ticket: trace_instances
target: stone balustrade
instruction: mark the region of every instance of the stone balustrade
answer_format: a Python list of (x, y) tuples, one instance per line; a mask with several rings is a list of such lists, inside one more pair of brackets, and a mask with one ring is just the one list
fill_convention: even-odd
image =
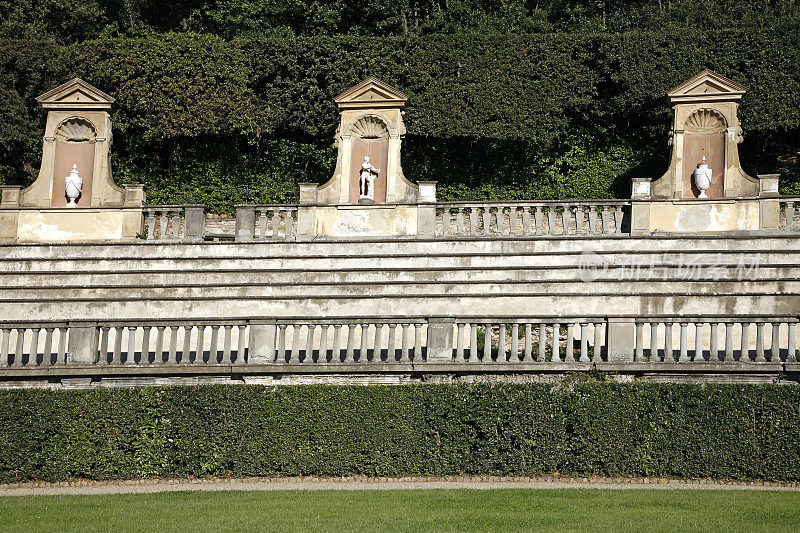
[(298, 206), (292, 205), (236, 205), (236, 240), (241, 241), (292, 241), (297, 239)]
[(151, 241), (155, 240), (165, 242), (202, 241), (205, 233), (205, 210), (203, 205), (164, 205), (160, 206), (148, 206), (143, 208), (146, 228), (146, 240)]
[(586, 369), (588, 365), (643, 365), (652, 368), (662, 365), (738, 365), (760, 371), (760, 364), (794, 364), (798, 362), (797, 317), (671, 317), (605, 317), (439, 318), (417, 319), (375, 318), (332, 319), (316, 318), (279, 319), (17, 323), (0, 324), (0, 367), (11, 370), (50, 367), (133, 367), (142, 369), (162, 365), (169, 367), (192, 367), (227, 366), (285, 368), (343, 366), (351, 369), (379, 365), (442, 365), (453, 370), (478, 367), (490, 372), (493, 367), (527, 369)]
[(502, 236), (585, 235), (622, 234), (624, 221), (631, 202), (608, 200), (588, 200), (575, 202), (554, 201), (550, 202), (494, 202), (442, 203), (436, 204), (435, 235), (440, 237), (457, 236)]
[(779, 227), (787, 232), (794, 233), (800, 231), (800, 197), (781, 197), (779, 201), (780, 207), (780, 218)]

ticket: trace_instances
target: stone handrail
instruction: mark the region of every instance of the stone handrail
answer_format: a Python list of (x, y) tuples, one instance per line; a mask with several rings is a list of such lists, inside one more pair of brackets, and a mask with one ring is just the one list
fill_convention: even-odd
[(780, 217), (779, 227), (787, 232), (796, 232), (800, 231), (800, 196), (784, 196), (779, 198), (780, 212), (779, 219)]
[(205, 233), (205, 207), (201, 205), (160, 205), (156, 206), (147, 206), (143, 208), (146, 228), (145, 239), (151, 241), (202, 241)]
[(373, 317), (341, 319), (314, 318), (112, 321), (90, 322), (0, 323), (0, 367), (32, 369), (46, 366), (145, 367), (161, 364), (170, 366), (247, 365), (349, 365), (433, 364), (453, 366), (482, 364), (567, 368), (599, 363), (665, 365), (720, 364), (750, 365), (757, 370), (759, 363), (794, 363), (798, 362), (797, 316), (702, 317), (564, 317), (484, 318), (441, 318), (407, 319)]
[(623, 222), (630, 205), (630, 201), (610, 200), (574, 200), (576, 201), (498, 202), (451, 202), (435, 204), (436, 212), (435, 235), (444, 237), (451, 236), (490, 236), (589, 235), (618, 234), (623, 233)]

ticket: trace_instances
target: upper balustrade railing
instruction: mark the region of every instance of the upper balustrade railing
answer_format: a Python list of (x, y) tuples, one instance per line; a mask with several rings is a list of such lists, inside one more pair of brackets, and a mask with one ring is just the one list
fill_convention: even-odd
[[(418, 238), (441, 238), (468, 237), (472, 238), (573, 236), (594, 237), (627, 235), (631, 233), (632, 202), (628, 200), (610, 200), (499, 201), (447, 202), (411, 205), (419, 210)], [(211, 240), (261, 241), (297, 241), (321, 236), (307, 233), (314, 223), (301, 224), (301, 217), (314, 217), (314, 205), (237, 205), (235, 219), (207, 221), (203, 205), (178, 205), (148, 206), (144, 208), (145, 230), (140, 236), (144, 241), (177, 242)], [(779, 232), (792, 234), (800, 232), (800, 195), (759, 200), (775, 204), (775, 224), (763, 227), (760, 231)], [(226, 225), (229, 231), (220, 232), (219, 228)], [(407, 239), (415, 235), (403, 235)]]

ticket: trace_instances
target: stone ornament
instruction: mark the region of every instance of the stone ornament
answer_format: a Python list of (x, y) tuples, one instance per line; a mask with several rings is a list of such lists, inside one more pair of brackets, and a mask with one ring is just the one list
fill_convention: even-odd
[(702, 156), (701, 162), (694, 172), (694, 178), (695, 184), (700, 191), (698, 198), (707, 198), (706, 190), (711, 186), (712, 170), (706, 162), (706, 157)]
[(77, 164), (73, 164), (72, 170), (70, 170), (69, 175), (65, 177), (65, 193), (69, 201), (66, 207), (77, 207), (76, 201), (80, 196), (82, 192), (83, 180), (80, 176), (77, 168)]
[(374, 201), (374, 182), (380, 171), (380, 169), (375, 168), (370, 162), (369, 156), (365, 156), (364, 161), (361, 166), (360, 185), (360, 198)]

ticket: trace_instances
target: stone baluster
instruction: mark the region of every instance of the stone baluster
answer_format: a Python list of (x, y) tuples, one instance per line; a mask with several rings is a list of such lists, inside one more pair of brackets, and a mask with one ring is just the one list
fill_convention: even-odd
[(163, 240), (167, 239), (167, 230), (169, 219), (167, 216), (168, 211), (164, 210), (158, 211), (159, 219), (158, 217), (159, 229), (159, 234), (156, 240)]
[(504, 206), (498, 206), (496, 210), (496, 235), (503, 235), (505, 231), (506, 221), (506, 214)]
[(208, 364), (213, 364), (215, 365), (219, 363), (218, 355), (219, 325), (211, 325), (211, 333), (209, 353)]
[(556, 322), (553, 326), (553, 339), (552, 348), (551, 361), (555, 363), (561, 363), (560, 350), (560, 324)]
[(372, 361), (377, 362), (382, 362), (382, 335), (384, 327), (384, 324), (376, 323), (375, 325), (374, 340), (373, 356)]
[(289, 241), (293, 239), (294, 231), (294, 218), (296, 211), (294, 210), (287, 210), (285, 213), (285, 223), (284, 227), (285, 231), (285, 240)]
[(714, 362), (714, 363), (719, 361), (718, 342), (718, 323), (714, 322), (710, 324), (709, 351), (709, 362)]
[(695, 325), (695, 345), (694, 349), (693, 362), (704, 362), (703, 351), (703, 323), (698, 321)]
[(342, 324), (334, 324), (334, 330), (332, 350), (332, 357), (331, 361), (338, 364), (341, 360), (341, 334)]
[(470, 236), (476, 236), (478, 231), (478, 207), (470, 207), (469, 219), (470, 223)]
[[(5, 366), (10, 366), (9, 350), (9, 346), (11, 333), (11, 328), (3, 328), (1, 331), (2, 337), (0, 340), (0, 365)], [(17, 358), (16, 355), (14, 358), (15, 362)]]
[(147, 240), (154, 240), (155, 236), (156, 212), (153, 210), (147, 210), (146, 222), (147, 228)]
[(356, 324), (348, 324), (345, 359), (343, 360), (346, 362), (353, 362), (354, 360), (355, 334)]
[(301, 325), (297, 324), (291, 324), (292, 332), (292, 342), (289, 360), (290, 363), (296, 363), (300, 362), (300, 333)]
[(450, 228), (451, 218), (450, 207), (445, 207), (442, 212), (441, 216), (442, 224), (442, 234), (446, 236), (451, 234)]
[[(408, 362), (409, 360), (408, 330), (409, 326), (408, 324), (400, 324), (401, 346), (401, 362)], [(461, 326), (463, 329), (463, 323)]]
[(191, 345), (192, 325), (183, 325), (183, 343), (181, 353), (181, 364), (187, 364), (191, 363)]
[(169, 341), (168, 348), (166, 364), (175, 364), (177, 359), (177, 339), (179, 327), (176, 325), (172, 325), (174, 326), (169, 326), (170, 331), (169, 336)]
[(285, 324), (278, 324), (278, 338), (276, 352), (276, 362), (282, 363), (286, 363), (286, 330), (288, 326)]
[(522, 206), (522, 235), (526, 236), (531, 234), (531, 221), (530, 206)]
[(483, 235), (490, 235), (490, 226), (491, 212), (489, 206), (484, 206), (482, 209)]
[[(414, 362), (423, 362), (422, 343), (422, 324), (414, 324)], [(476, 330), (473, 324), (471, 328), (474, 332)]]
[(173, 211), (172, 224), (172, 234), (171, 238), (174, 240), (178, 240), (180, 237), (180, 232), (183, 218), (182, 214), (182, 210), (178, 209)]
[(796, 325), (793, 321), (788, 324), (788, 340), (786, 362), (797, 362), (796, 347), (796, 342), (795, 338), (796, 334)]
[(581, 337), (580, 342), (580, 353), (579, 362), (588, 362), (590, 361), (588, 353), (588, 323), (580, 323), (580, 333)]
[(772, 335), (770, 349), (770, 362), (776, 363), (781, 361), (780, 354), (780, 340), (779, 336), (780, 330), (780, 323), (774, 321), (771, 325), (771, 331)]
[(678, 362), (688, 362), (688, 323), (683, 322), (679, 324), (680, 328), (679, 351)]
[(741, 325), (741, 336), (740, 355), (739, 362), (750, 362), (749, 347), (749, 323), (743, 322)]
[(389, 329), (388, 340), (387, 362), (396, 362), (396, 332), (397, 324), (390, 323), (388, 325)]
[(524, 332), (524, 350), (522, 359), (526, 362), (529, 362), (533, 360), (532, 345), (532, 324), (526, 322)]
[(519, 362), (519, 326), (517, 323), (513, 323), (511, 329), (511, 351), (508, 359), (512, 362)]
[(546, 324), (540, 322), (538, 330), (539, 337), (538, 342), (538, 347), (537, 362), (545, 362), (546, 358)]
[(455, 359), (459, 362), (463, 362), (466, 358), (464, 343), (465, 324), (460, 323), (455, 324), (456, 344), (456, 352)]
[(565, 357), (565, 362), (570, 363), (575, 363), (574, 348), (574, 330), (577, 324), (573, 323), (569, 323), (567, 326), (567, 335)]
[(756, 362), (766, 362), (764, 351), (764, 330), (765, 322), (757, 322), (756, 325)]
[(358, 354), (359, 352), (359, 357), (358, 361), (364, 363), (368, 362), (368, 332), (369, 324), (362, 323), (360, 326), (360, 338), (359, 347)]
[(310, 363), (314, 363), (313, 356), (313, 344), (316, 325), (312, 324), (308, 324), (307, 327), (306, 344), (304, 362)]
[(456, 234), (459, 236), (465, 235), (464, 218), (464, 213), (462, 207), (458, 207), (456, 215)]
[(224, 325), (223, 328), (224, 333), (223, 338), (223, 353), (222, 362), (223, 364), (227, 363), (228, 364), (232, 363), (231, 355), (232, 339), (232, 325)]
[(109, 337), (110, 327), (106, 326), (100, 328), (99, 356), (99, 364), (108, 364), (108, 351)]
[(54, 328), (50, 327), (45, 327), (45, 339), (43, 351), (42, 366), (51, 366), (52, 348), (52, 337)]
[(328, 361), (327, 353), (328, 339), (328, 334), (330, 326), (327, 324), (322, 324), (320, 334), (319, 348), (318, 363), (327, 363)]
[(271, 210), (272, 215), (270, 220), (271, 224), (270, 239), (277, 240), (279, 236), (280, 222), (280, 209), (276, 207)]
[(112, 364), (121, 364), (121, 357), (122, 335), (125, 328), (121, 326), (117, 326), (113, 328), (115, 333), (114, 345), (113, 346), (112, 361), (111, 359)]
[(38, 357), (38, 349), (39, 339), (41, 328), (31, 328), (31, 337), (29, 345), (29, 360), (28, 364), (32, 366), (39, 366)]
[(165, 326), (157, 326), (156, 341), (154, 360), (155, 363), (163, 363), (163, 341)]
[(203, 364), (205, 361), (205, 350), (204, 341), (206, 326), (202, 325), (197, 327), (197, 334), (195, 356), (194, 363), (199, 364)]
[(622, 206), (615, 206), (614, 218), (615, 218), (615, 228), (614, 234), (622, 234), (622, 226), (624, 215)]
[(724, 361), (732, 362), (734, 361), (733, 354), (733, 323), (725, 323), (726, 330), (725, 337), (725, 356)]
[(13, 366), (18, 367), (23, 365), (22, 357), (23, 359), (24, 346), (25, 328), (16, 328), (16, 337), (14, 357), (14, 362)]
[(644, 324), (641, 322), (635, 322), (635, 337), (634, 360), (636, 362), (643, 362), (644, 358), (644, 351), (643, 336)]
[(491, 335), (492, 329), (491, 324), (484, 324), (484, 342), (482, 362), (487, 363), (492, 362), (492, 339)]
[(649, 362), (658, 362), (660, 359), (658, 351), (658, 345), (657, 341), (658, 337), (658, 322), (650, 322), (650, 351)]
[(472, 362), (478, 361), (477, 332), (478, 325), (474, 323), (469, 324), (470, 330), (470, 335), (469, 348), (470, 346), (469, 360)]
[(672, 337), (673, 329), (673, 322), (666, 322), (665, 325), (664, 356), (663, 362), (668, 363), (674, 363), (673, 336)]
[(555, 235), (556, 233), (555, 220), (556, 222), (556, 213), (553, 205), (549, 205), (547, 209), (548, 209), (547, 213), (548, 227), (548, 235)]
[(794, 225), (795, 207), (793, 201), (789, 201), (784, 204), (785, 206), (786, 232), (790, 232), (794, 230)]
[(543, 235), (544, 215), (544, 206), (537, 206), (533, 208), (534, 210), (535, 235)]
[(126, 354), (125, 361), (121, 361), (122, 364), (132, 365), (136, 363), (135, 358), (135, 349), (136, 333), (137, 327), (133, 326), (127, 326), (128, 336), (127, 350)]
[(509, 236), (517, 236), (518, 216), (518, 206), (510, 206), (509, 209)]
[[(598, 217), (599, 215), (595, 206), (590, 205), (588, 208), (589, 234), (595, 235), (594, 234), (598, 233)], [(600, 233), (602, 233), (602, 224), (600, 228)]]
[(143, 327), (141, 350), (140, 364), (149, 364), (149, 357), (150, 337), (152, 328), (148, 326)]
[(506, 346), (506, 324), (502, 322), (499, 326), (498, 354), (497, 359), (498, 362), (506, 362), (507, 360), (506, 353), (507, 355)]
[(255, 209), (255, 215), (254, 233), (253, 238), (257, 240), (258, 239), (264, 239), (266, 235), (266, 227), (268, 223), (268, 218), (266, 212), (262, 209)]
[(247, 325), (238, 325), (237, 350), (235, 364), (245, 364), (246, 338), (247, 340), (246, 331)]
[(570, 235), (570, 230), (572, 214), (572, 208), (569, 204), (565, 204), (562, 211), (561, 215), (562, 221), (562, 235)]

